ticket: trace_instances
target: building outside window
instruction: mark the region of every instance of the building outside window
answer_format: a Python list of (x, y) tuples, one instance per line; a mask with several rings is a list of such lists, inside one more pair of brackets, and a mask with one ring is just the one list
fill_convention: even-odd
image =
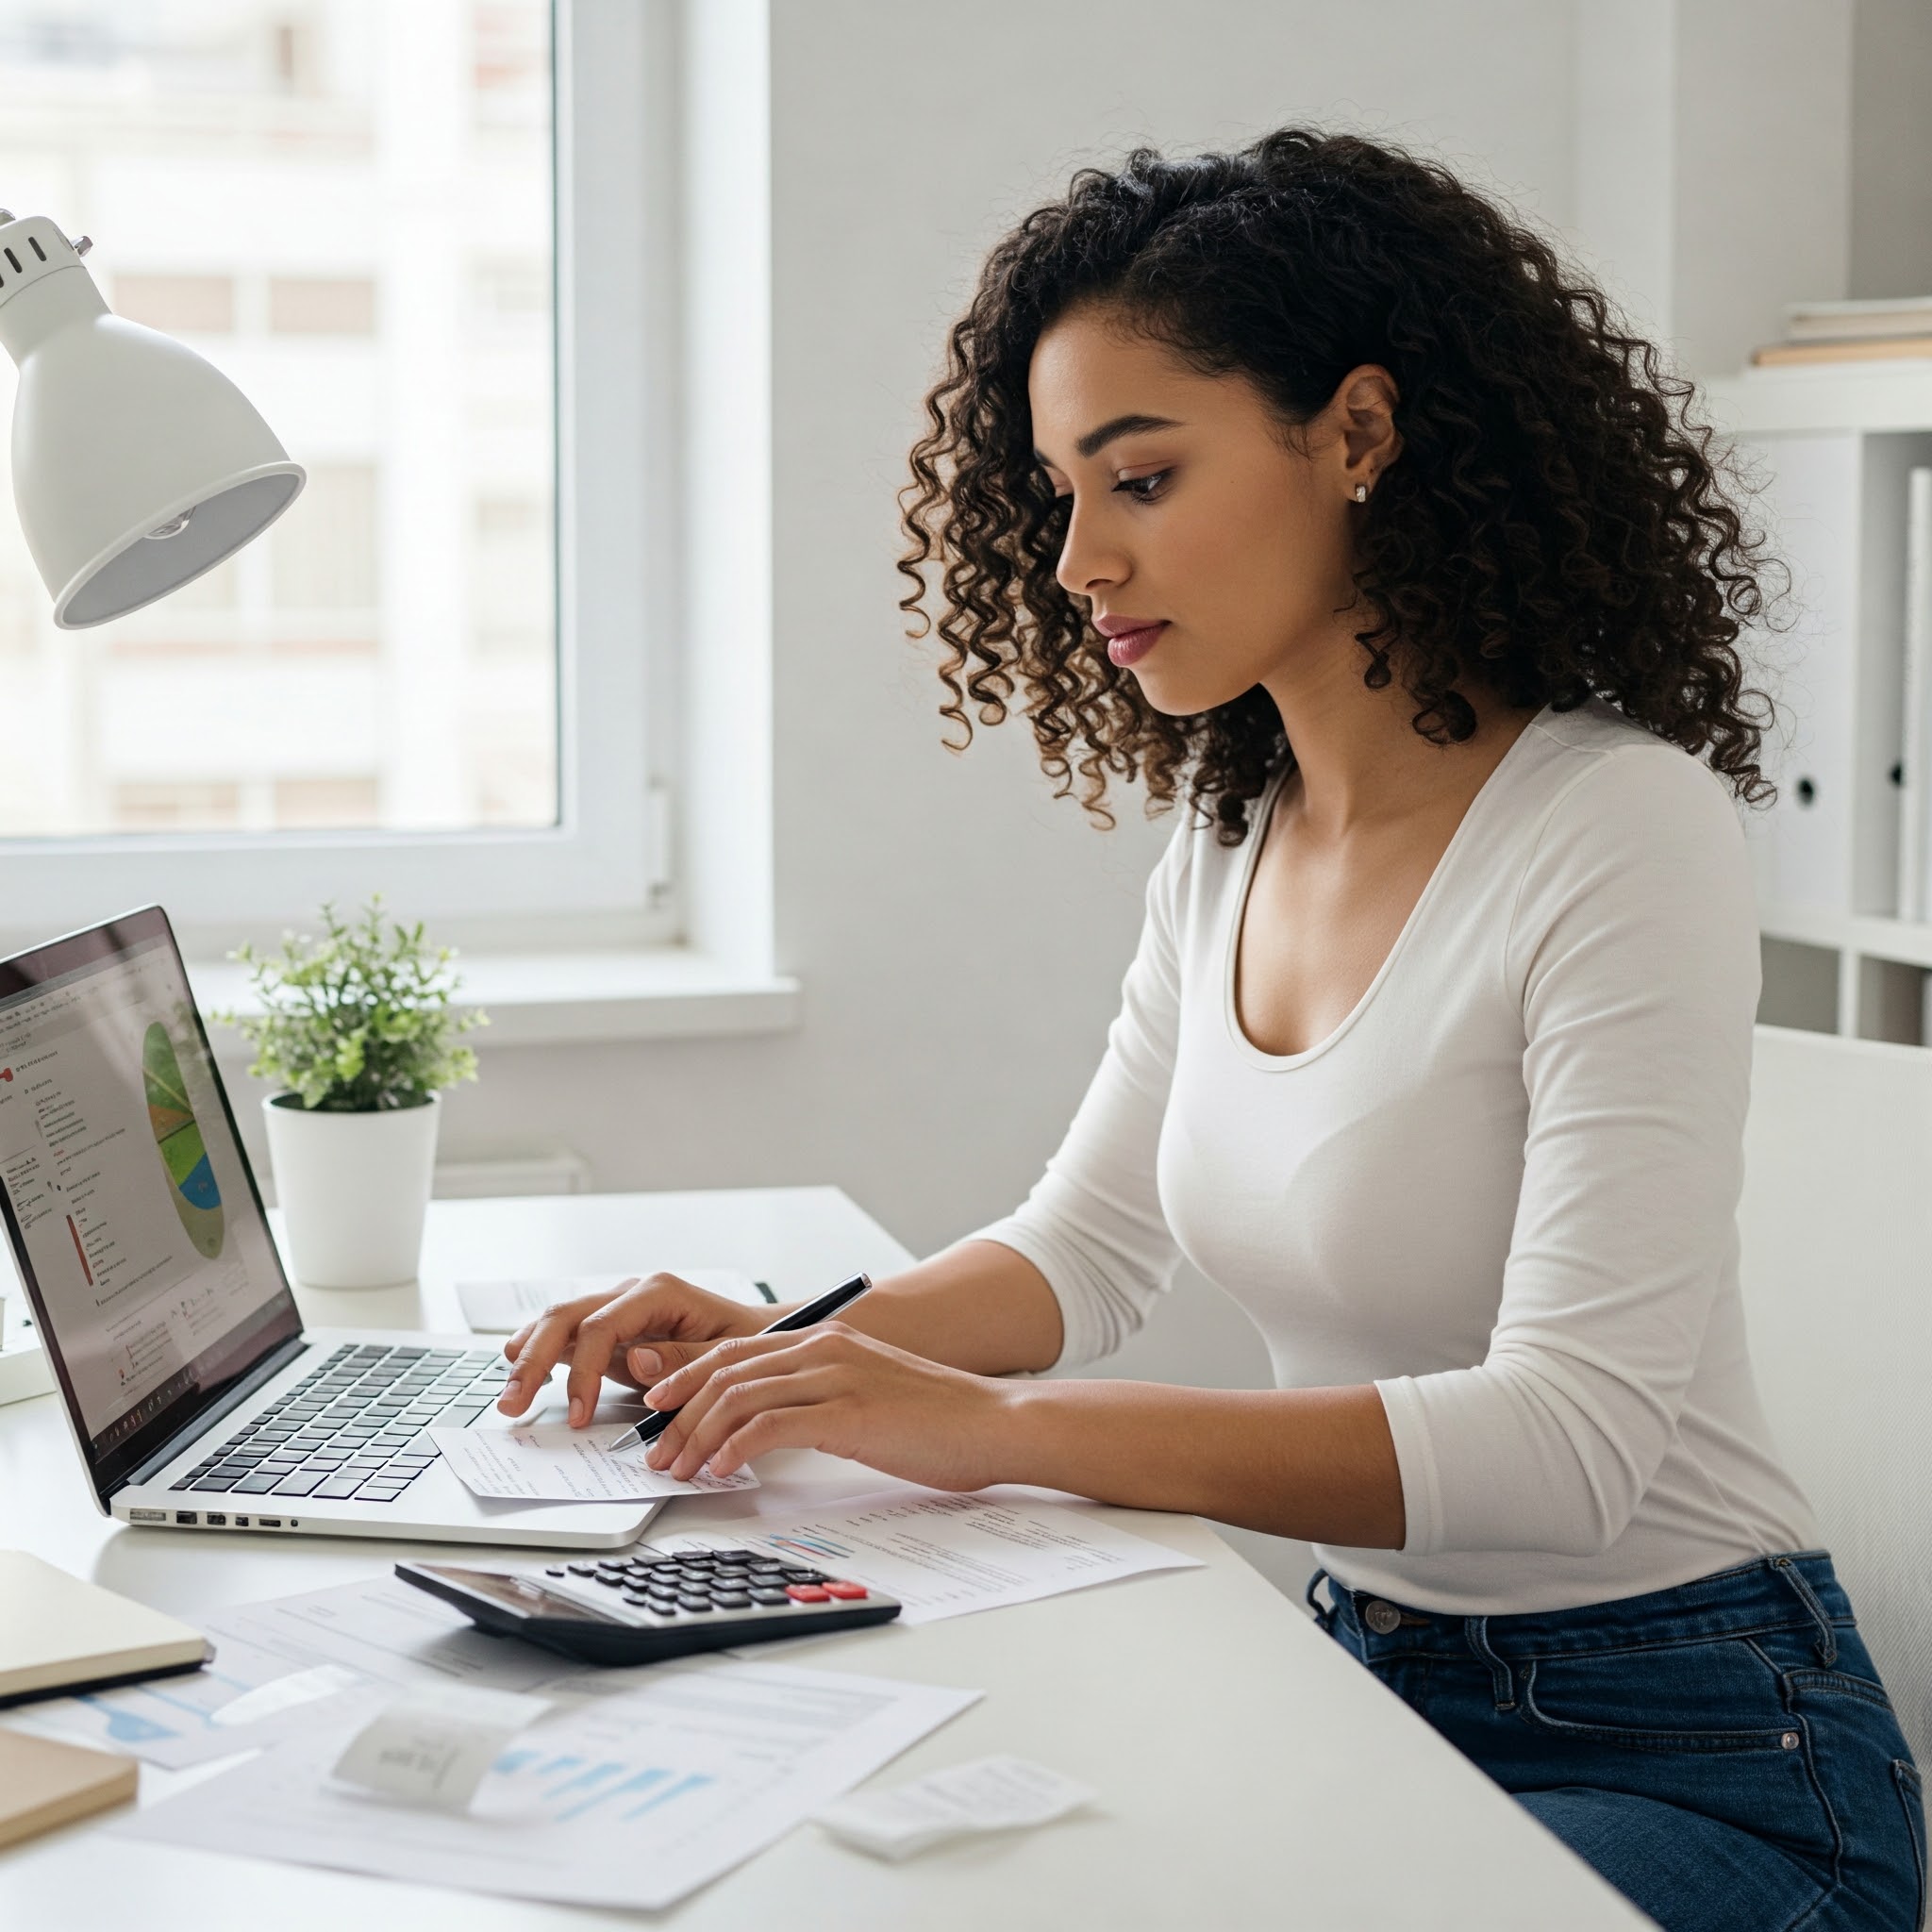
[[(0, 204), (95, 238), (88, 266), (115, 311), (177, 337), (235, 379), (310, 476), (306, 491), (267, 536), (177, 594), (95, 630), (58, 632), (0, 473), (0, 665), (9, 733), (0, 770), (0, 841), (176, 840), (184, 833), (458, 832), (558, 826), (560, 804), (551, 13), (548, 0), (12, 0), (0, 10)], [(10, 421), (15, 370), (0, 356), (0, 422)]]

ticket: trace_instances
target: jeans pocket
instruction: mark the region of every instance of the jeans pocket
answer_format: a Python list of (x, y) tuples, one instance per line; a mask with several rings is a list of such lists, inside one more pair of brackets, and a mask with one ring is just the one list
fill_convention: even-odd
[(1895, 1717), (1895, 1712), (1888, 1692), (1879, 1682), (1835, 1670), (1817, 1668), (1800, 1668), (1782, 1673), (1784, 1681), (1794, 1695), (1818, 1693), (1849, 1696), (1873, 1706)]
[(1716, 1641), (1624, 1654), (1557, 1656), (1517, 1666), (1521, 1716), (1528, 1725), (1548, 1733), (1624, 1750), (1656, 1752), (1791, 1754), (1797, 1736), (1774, 1696), (1769, 1696), (1756, 1654), (1736, 1641)]
[[(1838, 1879), (1839, 1821), (1816, 1774), (1807, 1725), (1784, 1707), (1776, 1680), (1746, 1641), (1717, 1639), (1635, 1652), (1548, 1657), (1516, 1666), (1517, 1717), (1544, 1744), (1536, 1776), (1552, 1784), (1599, 1784), (1696, 1814), (1774, 1844), (1828, 1887)], [(1864, 1704), (1843, 1701), (1862, 1713)]]
[(1926, 1832), (1921, 1774), (1914, 1764), (1905, 1759), (1892, 1759), (1891, 1766), (1893, 1784), (1904, 1810), (1915, 1862), (1917, 1880), (1917, 1904), (1913, 1926), (1923, 1925), (1926, 1904)]

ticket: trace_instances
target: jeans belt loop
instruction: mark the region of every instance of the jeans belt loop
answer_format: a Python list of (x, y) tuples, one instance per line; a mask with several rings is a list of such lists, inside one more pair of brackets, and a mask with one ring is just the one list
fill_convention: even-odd
[(1318, 1567), (1310, 1578), (1307, 1588), (1306, 1600), (1319, 1627), (1326, 1634), (1331, 1634), (1337, 1608), (1332, 1602), (1325, 1609), (1316, 1602), (1316, 1590), (1329, 1575), (1324, 1567)]
[(1821, 1634), (1815, 1642), (1821, 1665), (1829, 1668), (1835, 1661), (1838, 1651), (1835, 1628), (1820, 1599), (1788, 1556), (1775, 1556), (1770, 1559), (1773, 1567), (1780, 1573), (1818, 1624)]
[(1464, 1620), (1465, 1636), (1474, 1653), (1490, 1666), (1491, 1673), (1496, 1710), (1501, 1712), (1516, 1709), (1512, 1674), (1509, 1665), (1495, 1653), (1488, 1641), (1487, 1617), (1471, 1617)]

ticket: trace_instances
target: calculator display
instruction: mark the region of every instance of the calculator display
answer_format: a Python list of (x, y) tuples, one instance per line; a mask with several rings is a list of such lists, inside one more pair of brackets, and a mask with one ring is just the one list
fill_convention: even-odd
[(573, 1622), (618, 1623), (622, 1621), (573, 1599), (553, 1593), (534, 1579), (513, 1574), (481, 1572), (455, 1566), (426, 1564), (420, 1567), (450, 1581), (467, 1591), (488, 1599), (522, 1616), (562, 1619)]

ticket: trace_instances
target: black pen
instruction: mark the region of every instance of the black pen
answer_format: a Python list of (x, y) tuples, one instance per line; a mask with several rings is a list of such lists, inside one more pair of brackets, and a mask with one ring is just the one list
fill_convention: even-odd
[[(758, 1331), (760, 1335), (800, 1330), (835, 1316), (874, 1286), (869, 1274), (861, 1273)], [(680, 1411), (676, 1408), (651, 1412), (624, 1435), (608, 1444), (606, 1454), (655, 1441)]]

